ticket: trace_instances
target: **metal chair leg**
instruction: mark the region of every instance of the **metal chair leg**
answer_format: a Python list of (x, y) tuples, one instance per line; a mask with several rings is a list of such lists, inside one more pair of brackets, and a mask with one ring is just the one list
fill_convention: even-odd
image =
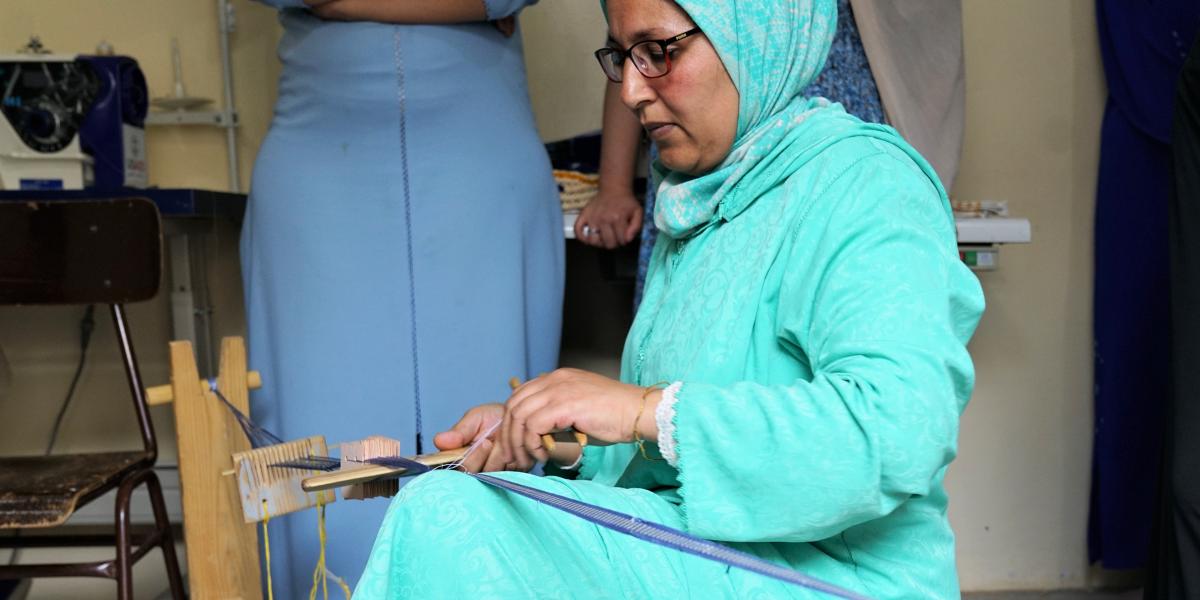
[(130, 531), (131, 527), (130, 518), (130, 502), (132, 494), (137, 485), (144, 477), (139, 473), (127, 477), (121, 482), (115, 502), (116, 538), (116, 552), (115, 573), (118, 589), (118, 600), (133, 600), (132, 564)]
[(157, 528), (161, 534), (161, 545), (173, 600), (185, 600), (185, 595), (174, 543), (173, 536), (162, 493), (160, 483), (155, 473), (151, 471), (146, 480)]

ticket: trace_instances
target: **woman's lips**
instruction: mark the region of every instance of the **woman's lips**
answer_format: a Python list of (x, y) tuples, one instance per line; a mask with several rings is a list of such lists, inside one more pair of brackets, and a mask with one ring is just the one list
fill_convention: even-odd
[(660, 140), (677, 129), (677, 126), (671, 123), (665, 123), (656, 122), (652, 123), (646, 123), (644, 127), (649, 137), (655, 140)]

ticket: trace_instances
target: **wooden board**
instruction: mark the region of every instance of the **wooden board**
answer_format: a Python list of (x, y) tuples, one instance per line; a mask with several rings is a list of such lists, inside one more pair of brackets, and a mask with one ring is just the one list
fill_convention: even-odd
[[(225, 474), (233, 471), (232, 453), (249, 450), (249, 442), (226, 407), (200, 382), (191, 343), (177, 340), (169, 345), (181, 484), (190, 596), (198, 600), (226, 599), (262, 600), (257, 533), (253, 524), (244, 523), (240, 499), (234, 477)], [(239, 410), (248, 412), (245, 345), (241, 338), (225, 338), (221, 348), (219, 390)]]

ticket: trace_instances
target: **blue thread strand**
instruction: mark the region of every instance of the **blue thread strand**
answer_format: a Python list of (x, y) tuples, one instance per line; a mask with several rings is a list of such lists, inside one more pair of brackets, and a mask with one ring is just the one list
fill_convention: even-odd
[(250, 442), (252, 447), (256, 449), (261, 447), (283, 443), (283, 440), (271, 432), (253, 422), (252, 420), (229, 401), (219, 390), (217, 380), (211, 379), (207, 381), (209, 388), (224, 404), (232, 413)]
[(415, 273), (412, 233), (412, 218), (409, 170), (407, 155), (406, 109), (406, 95), (403, 56), (401, 46), (400, 27), (393, 28), (394, 55), (398, 86), (397, 91), (399, 111), (400, 158), (402, 170), (403, 196), (404, 204), (409, 288), (411, 345), (414, 387), (414, 399), (416, 446), (416, 454), (423, 454), (421, 395), (419, 371), (418, 350)]
[(646, 521), (629, 515), (481, 473), (470, 475), (486, 484), (518, 494), (607, 528), (642, 540), (731, 566), (736, 567), (832, 596), (853, 600), (868, 600), (865, 596), (769, 562), (750, 554), (655, 523)]

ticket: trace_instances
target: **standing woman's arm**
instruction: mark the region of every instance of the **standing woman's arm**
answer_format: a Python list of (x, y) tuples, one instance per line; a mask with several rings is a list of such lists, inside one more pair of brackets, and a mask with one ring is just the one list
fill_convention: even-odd
[(324, 19), (354, 21), (369, 21), (410, 24), (431, 24), (477, 22), (502, 19), (514, 15), (526, 6), (535, 2), (527, 0), (304, 0), (315, 15)]

